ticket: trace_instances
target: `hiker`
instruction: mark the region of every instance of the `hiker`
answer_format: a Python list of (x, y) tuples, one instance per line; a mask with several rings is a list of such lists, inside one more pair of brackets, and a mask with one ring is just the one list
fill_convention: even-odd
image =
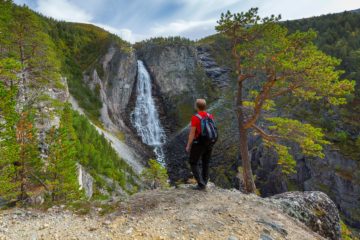
[[(201, 190), (205, 190), (209, 179), (209, 164), (211, 157), (213, 146), (218, 138), (217, 129), (214, 120), (213, 116), (205, 111), (206, 109), (206, 103), (205, 99), (197, 99), (195, 103), (195, 108), (197, 113), (191, 117), (190, 131), (186, 150), (190, 155), (190, 163), (192, 172), (198, 184), (195, 189)], [(202, 169), (199, 168), (199, 162), (201, 158)]]

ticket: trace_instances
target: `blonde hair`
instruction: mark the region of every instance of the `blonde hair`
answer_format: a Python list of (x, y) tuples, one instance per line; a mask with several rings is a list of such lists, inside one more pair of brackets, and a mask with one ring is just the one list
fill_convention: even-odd
[(206, 100), (204, 99), (197, 99), (195, 103), (195, 108), (200, 111), (204, 111), (206, 108)]

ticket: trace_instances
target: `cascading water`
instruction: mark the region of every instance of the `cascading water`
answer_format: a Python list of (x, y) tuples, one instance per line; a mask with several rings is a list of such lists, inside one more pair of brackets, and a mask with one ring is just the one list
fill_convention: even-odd
[(153, 147), (158, 163), (164, 164), (165, 156), (162, 147), (166, 140), (166, 136), (159, 119), (159, 115), (155, 106), (154, 100), (152, 96), (152, 90), (151, 79), (149, 74), (147, 70), (142, 61), (138, 60), (138, 74), (136, 90), (137, 97), (134, 111), (132, 112), (132, 116), (131, 118), (133, 126), (136, 128), (138, 134), (142, 139), (143, 143)]

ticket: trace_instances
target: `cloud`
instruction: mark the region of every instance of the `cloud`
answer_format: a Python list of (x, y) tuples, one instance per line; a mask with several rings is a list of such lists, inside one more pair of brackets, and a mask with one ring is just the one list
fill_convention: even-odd
[(68, 0), (38, 0), (36, 10), (45, 15), (48, 16), (55, 18), (55, 19), (68, 21), (75, 22), (83, 22), (88, 23), (89, 21), (90, 23), (93, 18), (93, 16), (74, 4), (72, 3)]
[(26, 3), (30, 7), (43, 14), (57, 19), (76, 22), (91, 23), (107, 30), (119, 36), (128, 41), (133, 42), (156, 36), (176, 36), (178, 35), (192, 39), (197, 39), (215, 33), (216, 20), (219, 19), (221, 13), (230, 10), (234, 12), (246, 11), (251, 7), (259, 7), (261, 16), (267, 16), (271, 14), (282, 14), (283, 19), (295, 19), (319, 15), (329, 13), (360, 8), (360, 0), (341, 0), (341, 5), (338, 0), (304, 0), (300, 1), (296, 0), (130, 0), (29, 0), (13, 0), (18, 4)]
[(104, 29), (109, 32), (117, 35), (122, 38), (122, 39), (127, 41), (133, 43), (136, 41), (135, 37), (132, 31), (129, 29), (124, 28), (120, 29), (115, 28), (104, 24), (98, 23), (92, 23), (95, 25)]
[(188, 37), (192, 37), (192, 33), (205, 31), (206, 32), (213, 30), (216, 23), (216, 19), (208, 19), (210, 20), (196, 21), (191, 21), (179, 20), (162, 25), (158, 25), (152, 28), (151, 29), (151, 33), (155, 36), (169, 36), (180, 35)]

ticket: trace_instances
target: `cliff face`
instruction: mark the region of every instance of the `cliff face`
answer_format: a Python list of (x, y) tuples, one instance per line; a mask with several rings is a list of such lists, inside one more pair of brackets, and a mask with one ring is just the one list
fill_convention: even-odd
[[(133, 87), (136, 80), (137, 67), (135, 55), (133, 51), (125, 52), (113, 44), (109, 46), (107, 53), (98, 59), (96, 66), (89, 69), (85, 75), (84, 79), (93, 91), (99, 91), (100, 97), (103, 104), (103, 108), (101, 111), (101, 116), (103, 123), (109, 127), (111, 127), (111, 120), (120, 128), (125, 128), (124, 120), (125, 114), (125, 110), (129, 102)], [(108, 119), (110, 115), (111, 119)]]
[(138, 58), (144, 62), (153, 80), (153, 90), (159, 111), (162, 118), (162, 122), (165, 127), (167, 132), (170, 136), (189, 122), (190, 116), (194, 112), (193, 105), (195, 99), (203, 97), (211, 99), (213, 95), (213, 86), (211, 80), (206, 75), (200, 64), (196, 49), (194, 46), (188, 43), (176, 43), (167, 42), (160, 44), (155, 44), (150, 42), (142, 45), (136, 49)]
[(105, 54), (97, 59), (96, 63), (89, 67), (84, 74), (84, 81), (90, 88), (94, 92), (99, 95), (102, 105), (100, 112), (100, 123), (109, 131), (113, 134), (111, 142), (119, 146), (119, 152), (122, 156), (130, 165), (134, 166), (137, 172), (142, 169), (141, 165), (145, 164), (152, 154), (149, 148), (143, 145), (138, 137), (137, 139), (136, 132), (132, 128), (130, 120), (130, 113), (129, 108), (134, 102), (134, 90), (136, 82), (137, 72), (137, 59), (133, 49), (122, 49), (114, 43), (109, 45)]

